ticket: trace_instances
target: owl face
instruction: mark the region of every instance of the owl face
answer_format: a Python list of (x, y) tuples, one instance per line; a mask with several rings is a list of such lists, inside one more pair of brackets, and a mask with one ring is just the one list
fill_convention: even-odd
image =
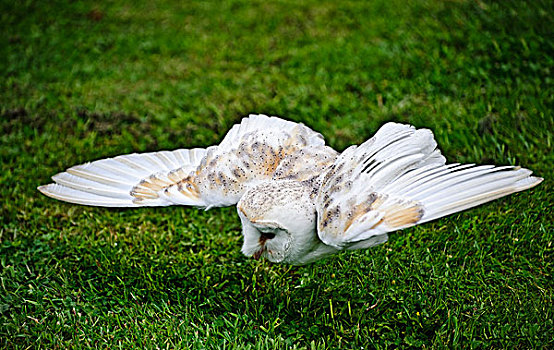
[(244, 240), (242, 250), (245, 255), (258, 259), (262, 257), (277, 263), (294, 263), (303, 257), (305, 248), (313, 246), (314, 242), (320, 242), (316, 229), (316, 219), (317, 215), (313, 204), (309, 197), (309, 192), (306, 187), (286, 182), (279, 181), (265, 183), (255, 187), (248, 191), (237, 205), (238, 213), (242, 223)]
[(246, 256), (250, 256), (256, 259), (265, 258), (272, 262), (278, 263), (283, 262), (290, 253), (293, 241), (292, 234), (285, 229), (274, 222), (268, 221), (257, 221), (253, 223), (239, 210), (239, 215), (241, 219), (243, 230), (243, 234), (244, 242), (241, 250)]

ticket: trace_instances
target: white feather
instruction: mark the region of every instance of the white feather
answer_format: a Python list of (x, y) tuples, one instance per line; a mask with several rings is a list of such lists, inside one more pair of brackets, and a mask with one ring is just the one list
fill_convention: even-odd
[(55, 183), (37, 188), (40, 192), (53, 198), (73, 203), (87, 205), (113, 207), (164, 206), (172, 204), (172, 200), (179, 202), (186, 202), (190, 205), (202, 205), (202, 202), (191, 203), (190, 199), (174, 199), (183, 196), (177, 191), (172, 191), (173, 198), (167, 195), (147, 196), (138, 202), (131, 192), (134, 188), (149, 177), (158, 174), (159, 182), (172, 183), (167, 178), (167, 174), (173, 170), (181, 168), (192, 170), (199, 163), (206, 151), (202, 149), (182, 150), (149, 153), (124, 155), (75, 166), (70, 168), (65, 172), (57, 174), (52, 177)]
[[(482, 204), (509, 194), (532, 187), (541, 182), (542, 178), (532, 177), (530, 170), (506, 166), (496, 167), (492, 165), (475, 166), (474, 164), (445, 164), (446, 160), (440, 153), (431, 131), (424, 129), (417, 130), (411, 126), (392, 123), (387, 123), (372, 138), (361, 145), (348, 148), (338, 157), (328, 173), (323, 175), (321, 189), (317, 199), (319, 217), (327, 220), (324, 225), (318, 226), (318, 234), (325, 243), (338, 247), (348, 248), (352, 244), (378, 235), (435, 219)], [(375, 207), (371, 206), (368, 212), (352, 221), (351, 217), (354, 206), (364, 203), (373, 203), (377, 198), (379, 203)], [(339, 207), (343, 215), (335, 215)]]
[[(50, 184), (38, 187), (39, 191), (52, 198), (72, 203), (84, 205), (110, 207), (124, 207), (139, 206), (126, 199), (122, 199), (99, 195), (94, 194), (77, 190), (58, 184)], [(157, 202), (153, 205), (168, 205), (171, 203), (165, 202), (166, 203)]]
[[(278, 150), (293, 140), (305, 141), (306, 146), (325, 147), (322, 136), (301, 124), (263, 115), (252, 115), (232, 127), (219, 146), (212, 146), (207, 149), (164, 151), (149, 153), (124, 155), (75, 166), (53, 177), (58, 186), (43, 186), (38, 189), (46, 195), (74, 203), (103, 206), (153, 206), (175, 204), (207, 207), (231, 205), (236, 203), (247, 188), (262, 181), (271, 179), (272, 175), (265, 169), (258, 169), (258, 173), (252, 173), (252, 168), (242, 169), (244, 173), (249, 172), (249, 176), (243, 176), (240, 190), (230, 189), (231, 185), (236, 185), (238, 181), (232, 181), (241, 171), (236, 169), (242, 165), (253, 166), (260, 158), (254, 153), (250, 159), (241, 158), (239, 147), (244, 146), (254, 148), (253, 144), (262, 144)], [(220, 181), (222, 174), (231, 180)], [(275, 161), (280, 161), (279, 155), (275, 154)], [(219, 182), (212, 183), (216, 176)]]
[[(539, 184), (544, 179), (531, 176), (532, 172), (528, 169), (518, 168), (499, 167), (491, 169), (495, 172), (487, 171), (483, 171), (479, 175), (468, 179), (462, 175), (452, 178), (448, 181), (450, 185), (446, 187), (442, 186), (430, 195), (426, 195), (421, 201), (424, 206), (425, 213), (420, 222), (426, 222), (457, 212), (468, 209), (504, 196), (530, 188)], [(418, 200), (419, 194), (413, 194), (414, 199)]]

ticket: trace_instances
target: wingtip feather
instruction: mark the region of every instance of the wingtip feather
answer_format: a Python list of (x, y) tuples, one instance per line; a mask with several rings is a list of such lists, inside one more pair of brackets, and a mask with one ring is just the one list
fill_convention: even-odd
[(530, 176), (521, 180), (516, 183), (518, 185), (517, 190), (517, 191), (521, 191), (529, 189), (534, 187), (538, 185), (545, 180), (541, 177)]
[(41, 185), (36, 188), (39, 192), (40, 192), (45, 195), (47, 195), (47, 189), (46, 189), (48, 185)]

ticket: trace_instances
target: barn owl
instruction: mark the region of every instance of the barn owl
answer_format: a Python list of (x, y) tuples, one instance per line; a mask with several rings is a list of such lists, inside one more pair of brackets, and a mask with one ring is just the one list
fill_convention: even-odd
[(220, 144), (203, 149), (188, 149), (124, 155), (75, 166), (52, 177), (54, 183), (38, 187), (39, 191), (52, 198), (76, 204), (109, 207), (135, 207), (181, 205), (209, 208), (236, 205), (242, 225), (243, 243), (241, 252), (257, 259), (264, 257), (272, 262), (299, 265), (309, 263), (342, 250), (368, 248), (387, 241), (388, 233), (431, 221), (537, 185), (543, 178), (531, 176), (531, 171), (520, 167), (447, 163), (438, 148), (431, 131), (397, 123), (385, 123), (373, 137), (358, 146), (352, 146), (340, 153), (325, 145), (322, 135), (301, 124), (263, 115), (251, 115), (231, 128)]

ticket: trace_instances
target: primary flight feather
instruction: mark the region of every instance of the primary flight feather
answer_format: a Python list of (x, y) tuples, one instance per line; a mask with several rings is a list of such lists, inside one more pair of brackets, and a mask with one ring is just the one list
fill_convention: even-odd
[(38, 187), (39, 191), (52, 198), (77, 204), (110, 207), (131, 207), (184, 205), (208, 208), (236, 205), (243, 228), (243, 253), (254, 258), (265, 257), (273, 262), (305, 264), (342, 250), (366, 248), (385, 242), (388, 233), (446, 216), (537, 185), (543, 178), (531, 176), (531, 171), (520, 167), (465, 164), (448, 164), (438, 149), (431, 131), (397, 123), (388, 123), (382, 126), (372, 138), (358, 146), (352, 146), (340, 154), (326, 145), (322, 136), (304, 125), (265, 115), (251, 115), (232, 127), (219, 145), (207, 148), (124, 155), (75, 166), (52, 177), (55, 183)]

